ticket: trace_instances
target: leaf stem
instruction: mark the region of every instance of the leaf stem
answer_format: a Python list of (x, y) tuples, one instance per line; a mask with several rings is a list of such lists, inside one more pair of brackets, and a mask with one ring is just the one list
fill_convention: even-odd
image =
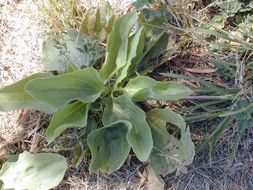
[(184, 99), (189, 100), (232, 100), (236, 97), (235, 96), (234, 94), (227, 94), (229, 95), (219, 96), (188, 96)]

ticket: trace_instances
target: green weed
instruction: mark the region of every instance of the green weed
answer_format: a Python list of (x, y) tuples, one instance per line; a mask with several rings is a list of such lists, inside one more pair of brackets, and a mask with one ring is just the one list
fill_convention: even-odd
[[(85, 37), (79, 32), (72, 30), (61, 38), (52, 37), (44, 43), (43, 58), (46, 70), (61, 73), (56, 76), (49, 72), (32, 75), (14, 84), (0, 89), (0, 111), (7, 111), (28, 108), (54, 114), (52, 119), (46, 131), (46, 138), (50, 146), (66, 129), (75, 128), (82, 129), (82, 140), (83, 144), (80, 148), (77, 164), (89, 152), (91, 157), (89, 168), (90, 173), (100, 171), (110, 173), (120, 168), (128, 157), (131, 148), (139, 160), (149, 162), (149, 174), (160, 180), (160, 175), (165, 175), (181, 167), (192, 163), (195, 153), (194, 145), (191, 139), (191, 135), (182, 116), (168, 108), (164, 109), (150, 108), (144, 112), (140, 102), (148, 104), (147, 100), (172, 101), (177, 101), (193, 93), (190, 89), (178, 83), (157, 81), (147, 76), (136, 74), (138, 66), (160, 54), (161, 50), (157, 51), (158, 46), (162, 49), (168, 47), (164, 42), (170, 44), (169, 35), (163, 31), (151, 26), (156, 24), (154, 17), (159, 24), (165, 18), (160, 15), (152, 16), (134, 12), (124, 15), (116, 20), (107, 42), (105, 60), (102, 66), (96, 62), (102, 61), (100, 55), (103, 48), (90, 39)], [(35, 189), (39, 187), (53, 188), (59, 184), (67, 168), (66, 163), (66, 158), (54, 153), (40, 153), (32, 155), (25, 152), (11, 158), (3, 165), (0, 175), (4, 188), (10, 188), (21, 187), (25, 189)], [(168, 132), (167, 128), (171, 129), (172, 133)], [(33, 176), (32, 180), (28, 179)]]

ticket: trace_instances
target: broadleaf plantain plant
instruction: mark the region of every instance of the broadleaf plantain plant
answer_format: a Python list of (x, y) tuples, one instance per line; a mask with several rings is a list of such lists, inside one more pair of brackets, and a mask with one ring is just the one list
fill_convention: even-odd
[[(91, 153), (91, 162), (89, 168), (90, 172), (96, 172), (100, 171), (110, 173), (120, 168), (128, 157), (131, 148), (139, 161), (150, 161), (150, 170), (154, 171), (157, 176), (166, 174), (173, 171), (181, 166), (190, 164), (194, 156), (194, 146), (188, 129), (183, 118), (169, 109), (148, 109), (146, 114), (139, 103), (148, 100), (176, 101), (192, 93), (190, 89), (174, 82), (163, 82), (157, 81), (147, 76), (141, 76), (135, 71), (138, 65), (158, 41), (157, 37), (153, 42), (150, 36), (150, 26), (146, 27), (143, 23), (143, 16), (139, 13), (129, 13), (118, 18), (115, 22), (107, 42), (105, 61), (98, 72), (94, 67), (78, 68), (70, 63), (67, 73), (56, 76), (50, 73), (35, 74), (12, 85), (0, 89), (0, 111), (6, 111), (27, 108), (35, 109), (48, 113), (55, 113), (46, 132), (46, 138), (49, 144), (62, 134), (68, 128), (85, 128), (94, 120), (93, 115), (101, 115), (101, 119), (96, 121), (96, 126), (88, 130), (87, 143)], [(8, 182), (5, 177), (8, 173), (8, 180), (21, 180), (40, 172), (39, 168), (54, 170), (53, 163), (46, 162), (46, 166), (38, 158), (37, 165), (28, 164), (33, 170), (23, 167), (19, 164), (9, 164), (10, 160), (3, 166), (0, 177), (4, 184)], [(21, 167), (18, 175), (10, 175), (17, 167)], [(45, 189), (43, 188), (32, 188), (35, 186), (25, 186), (26, 182), (21, 184), (27, 189)], [(55, 175), (66, 171), (66, 167), (61, 168), (65, 171), (55, 170)], [(52, 153), (43, 153), (44, 158), (47, 154), (52, 157)], [(173, 129), (173, 133), (168, 133), (168, 128)], [(35, 179), (32, 183), (41, 183)], [(98, 104), (101, 109), (94, 109)], [(53, 186), (44, 186), (53, 189), (55, 182)]]

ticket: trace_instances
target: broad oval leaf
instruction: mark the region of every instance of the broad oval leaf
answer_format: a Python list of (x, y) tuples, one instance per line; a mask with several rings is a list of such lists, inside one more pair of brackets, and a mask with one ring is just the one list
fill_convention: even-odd
[(32, 154), (28, 152), (25, 152), (18, 155), (11, 156), (9, 160), (5, 163), (4, 163), (0, 172), (0, 180), (2, 180), (4, 184), (4, 189), (18, 189), (39, 190), (47, 190), (56, 187), (62, 180), (67, 169), (67, 163), (66, 159), (62, 156), (58, 154), (52, 153), (44, 153)]
[(45, 70), (48, 71), (56, 71), (61, 72), (61, 73), (66, 71), (66, 59), (64, 55), (65, 54), (60, 52), (64, 51), (63, 47), (58, 47), (59, 43), (58, 41), (59, 41), (58, 37), (54, 36), (49, 36), (43, 41), (42, 52), (42, 62)]
[(30, 81), (35, 79), (44, 78), (49, 78), (53, 77), (53, 75), (49, 73), (42, 73), (38, 74), (35, 74), (28, 77), (19, 81), (14, 84), (7, 86), (1, 89), (0, 90), (0, 111), (7, 111), (16, 110), (24, 108), (27, 108), (39, 110), (48, 113), (53, 113), (58, 110), (53, 106), (49, 104), (35, 99), (29, 94), (24, 90), (26, 84)]
[(59, 108), (63, 106), (71, 101), (75, 100), (79, 100), (85, 103), (94, 102), (101, 94), (104, 89), (104, 85), (97, 71), (93, 68), (84, 68), (86, 69), (76, 71), (69, 73), (60, 75), (53, 78), (45, 79), (36, 79), (31, 81), (26, 85), (25, 90), (30, 94), (36, 99), (50, 104), (55, 106), (55, 107)]
[(159, 100), (172, 100), (172, 101), (181, 99), (192, 93), (192, 91), (188, 88), (180, 84), (173, 82), (163, 82), (157, 81), (149, 77), (145, 76), (138, 76), (135, 78), (130, 80), (124, 89), (125, 89), (127, 93), (131, 96), (134, 101), (143, 101), (152, 99)]
[(128, 42), (129, 34), (134, 25), (137, 23), (138, 18), (138, 14), (136, 13), (129, 13), (127, 14), (122, 16), (118, 19), (116, 20), (114, 24), (113, 29), (108, 39), (106, 51), (106, 59), (104, 64), (100, 71), (100, 74), (103, 80), (107, 80), (109, 79), (115, 74), (126, 64), (128, 52)]
[(118, 121), (109, 125), (109, 126), (94, 130), (88, 136), (87, 142), (91, 151), (92, 157), (91, 163), (89, 167), (90, 172), (95, 172), (99, 171), (110, 173), (114, 171), (119, 169), (123, 164), (127, 158), (130, 151), (130, 147), (127, 141), (126, 136), (128, 132), (132, 125), (127, 121)]
[(176, 126), (181, 130), (184, 131), (186, 128), (186, 123), (182, 116), (181, 115), (176, 113), (170, 109), (168, 108), (164, 109), (153, 109), (146, 113), (147, 117), (147, 119), (150, 123), (154, 123), (158, 125), (156, 126), (161, 126), (161, 128), (163, 128), (165, 127), (167, 122)]
[(89, 108), (88, 104), (85, 104), (79, 101), (72, 103), (65, 106), (56, 113), (54, 115), (46, 131), (46, 136), (48, 143), (52, 143), (57, 137), (61, 135), (63, 131), (67, 129), (72, 127), (81, 128), (85, 127), (87, 124), (88, 112)]
[(61, 37), (55, 36), (49, 36), (43, 43), (42, 58), (44, 67), (48, 71), (57, 71), (61, 73), (65, 72), (69, 63), (73, 64), (77, 68), (79, 69), (83, 67), (87, 67), (92, 65), (98, 62), (104, 55), (104, 48), (97, 44), (96, 41), (90, 39), (79, 32), (77, 30), (73, 29), (66, 34)]
[(87, 67), (91, 66), (96, 63), (103, 58), (104, 54), (104, 48), (101, 46), (97, 44), (97, 42), (85, 36), (75, 29), (68, 31), (68, 34), (64, 35), (63, 38), (63, 47), (64, 45), (66, 49), (65, 56), (69, 59), (66, 61), (73, 64), (79, 69), (83, 67), (83, 66)]
[[(186, 124), (183, 118), (178, 114), (167, 108), (168, 109), (155, 109), (147, 112), (147, 120), (151, 128), (154, 145), (154, 147), (150, 156), (150, 165), (157, 175), (162, 175), (164, 176), (169, 173), (175, 171), (173, 170), (179, 169), (183, 166), (188, 165), (192, 163), (195, 155), (195, 148), (191, 138), (191, 134), (189, 128), (186, 128)], [(167, 122), (172, 124), (176, 126), (180, 129), (180, 139), (179, 139), (168, 133), (166, 126)]]
[(112, 102), (108, 103), (104, 112), (102, 120), (104, 125), (107, 126), (119, 120), (125, 120), (130, 122), (132, 126), (132, 127), (127, 134), (127, 138), (128, 142), (132, 148), (136, 155), (138, 159), (142, 161), (146, 161), (148, 158), (152, 149), (153, 145), (152, 137), (149, 125), (146, 121), (146, 116), (144, 111), (142, 110), (132, 102), (131, 98), (126, 94), (125, 94), (118, 97), (112, 97)]

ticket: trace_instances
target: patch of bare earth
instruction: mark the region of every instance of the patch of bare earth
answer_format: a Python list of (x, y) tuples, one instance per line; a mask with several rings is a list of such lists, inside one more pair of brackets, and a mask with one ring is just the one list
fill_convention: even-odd
[[(193, 164), (189, 166), (187, 171), (185, 173), (181, 173), (177, 175), (173, 174), (166, 176), (165, 178), (167, 189), (172, 190), (245, 190), (253, 190), (253, 129), (247, 130), (243, 137), (238, 149), (236, 161), (232, 164), (230, 159), (233, 147), (235, 145), (237, 138), (237, 131), (235, 126), (231, 126), (231, 128), (226, 130), (224, 135), (218, 144), (217, 148), (209, 154), (209, 147), (205, 147), (197, 153)], [(218, 120), (212, 120), (214, 121), (203, 122), (199, 122), (191, 125), (192, 134), (193, 140), (197, 143), (202, 141), (206, 137), (213, 131), (220, 121)]]
[[(41, 46), (44, 38), (43, 27), (39, 22), (37, 14), (38, 13), (36, 5), (30, 0), (23, 1), (13, 0), (1, 0), (0, 3), (0, 88), (20, 80), (26, 76), (30, 75), (33, 73), (42, 71), (41, 56)], [(24, 119), (24, 117), (28, 117), (31, 112), (27, 113), (24, 109), (21, 116), (20, 111), (4, 112), (0, 112), (0, 161), (6, 157), (7, 153), (11, 153), (16, 150), (11, 145), (22, 140), (25, 134), (24, 129), (18, 122), (19, 119)], [(23, 116), (23, 118), (18, 117)]]

